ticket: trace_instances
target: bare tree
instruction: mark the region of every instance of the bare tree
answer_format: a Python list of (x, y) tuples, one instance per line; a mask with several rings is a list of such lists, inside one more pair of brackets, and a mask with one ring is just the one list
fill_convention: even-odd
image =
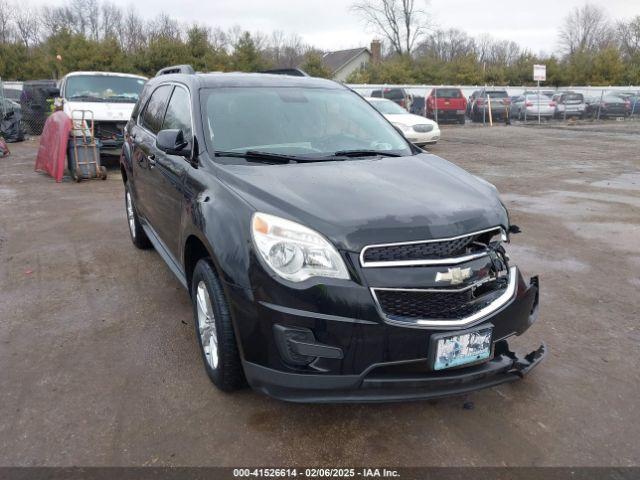
[(110, 38), (114, 38), (121, 40), (120, 35), (123, 28), (123, 13), (121, 9), (113, 3), (108, 1), (101, 4), (101, 22), (100, 29), (102, 39)]
[(125, 50), (130, 52), (134, 52), (143, 49), (147, 42), (145, 23), (133, 8), (129, 8), (124, 19), (123, 37), (121, 41)]
[(39, 19), (37, 11), (32, 8), (28, 5), (23, 5), (20, 7), (15, 6), (14, 21), (17, 33), (22, 43), (28, 48), (38, 40), (40, 27)]
[(610, 23), (604, 10), (597, 6), (587, 3), (581, 7), (577, 7), (569, 14), (565, 18), (564, 23), (559, 33), (560, 42), (565, 52), (569, 55), (579, 52), (594, 51), (605, 45), (610, 44), (613, 38), (613, 33)]
[(618, 23), (618, 39), (622, 52), (628, 59), (632, 59), (640, 55), (640, 15), (639, 15), (626, 22), (624, 21)]
[(6, 0), (0, 0), (0, 43), (8, 43), (13, 36), (14, 29), (12, 23), (13, 18), (12, 11), (9, 4)]
[(426, 56), (435, 60), (443, 62), (450, 62), (457, 58), (472, 54), (475, 54), (475, 41), (463, 31), (454, 28), (446, 30), (437, 30), (428, 36), (416, 49), (416, 56)]
[(275, 31), (268, 37), (264, 51), (265, 57), (274, 67), (281, 68), (292, 68), (297, 66), (304, 61), (304, 56), (308, 49), (300, 36), (296, 34), (288, 35), (281, 31)]
[(401, 55), (410, 55), (416, 45), (426, 34), (430, 26), (426, 11), (416, 6), (416, 0), (363, 0), (352, 5), (351, 9), (362, 18), (364, 22), (385, 38), (394, 53)]
[(100, 6), (97, 0), (85, 0), (86, 8), (86, 20), (88, 31), (88, 37), (94, 40), (99, 40), (100, 36), (100, 13), (101, 15)]
[(212, 31), (210, 37), (210, 43), (213, 49), (217, 51), (227, 51), (229, 44), (229, 40), (226, 32), (219, 27), (215, 27)]
[(157, 39), (162, 38), (176, 40), (181, 39), (181, 28), (180, 24), (166, 13), (162, 12), (156, 16), (154, 20), (148, 22), (147, 27), (148, 35), (150, 39)]

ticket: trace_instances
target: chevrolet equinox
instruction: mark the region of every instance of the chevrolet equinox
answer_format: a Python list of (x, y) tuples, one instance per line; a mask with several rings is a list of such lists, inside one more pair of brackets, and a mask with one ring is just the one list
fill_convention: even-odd
[(161, 70), (145, 87), (127, 124), (121, 162), (126, 211), (131, 238), (136, 248), (154, 247), (189, 293), (192, 301), (195, 329), (207, 374), (218, 388), (229, 391), (248, 386), (279, 399), (304, 402), (351, 402), (416, 400), (459, 394), (519, 379), (545, 357), (544, 345), (521, 357), (510, 350), (506, 339), (523, 333), (538, 318), (538, 277), (526, 280), (504, 251), (504, 243), (516, 232), (494, 186), (456, 166), (409, 143), (382, 115), (351, 89), (329, 80), (301, 76), (255, 73), (196, 73), (187, 65)]

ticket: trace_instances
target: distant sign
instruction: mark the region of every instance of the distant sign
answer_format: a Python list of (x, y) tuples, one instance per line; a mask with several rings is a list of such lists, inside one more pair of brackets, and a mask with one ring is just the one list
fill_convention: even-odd
[(536, 81), (546, 81), (546, 65), (534, 65), (533, 68), (533, 80)]

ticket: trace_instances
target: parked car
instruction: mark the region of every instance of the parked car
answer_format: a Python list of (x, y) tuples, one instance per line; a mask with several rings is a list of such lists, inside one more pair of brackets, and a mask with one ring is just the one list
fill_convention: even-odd
[(21, 88), (9, 87), (5, 85), (3, 89), (3, 96), (8, 99), (9, 99), (19, 103), (22, 91), (22, 89)]
[(413, 96), (411, 104), (410, 113), (423, 117), (426, 116), (425, 109), (425, 98), (421, 96)]
[(409, 113), (404, 109), (390, 100), (374, 98), (366, 98), (376, 110), (384, 115), (387, 120), (400, 130), (407, 139), (414, 144), (419, 146), (434, 145), (440, 138), (440, 130), (437, 123), (427, 118)]
[(504, 119), (510, 104), (510, 99), (506, 90), (483, 90), (474, 99), (470, 114), (472, 120), (476, 122), (489, 121), (489, 102), (491, 105), (491, 115), (494, 122)]
[(630, 102), (612, 93), (608, 93), (603, 98), (596, 98), (594, 102), (590, 104), (586, 114), (592, 118), (606, 118), (625, 117), (629, 115), (631, 110), (631, 106)]
[(636, 115), (640, 114), (640, 92), (628, 91), (624, 91), (622, 92), (615, 92), (614, 94), (628, 102), (629, 102), (629, 110), (630, 114)]
[(281, 75), (234, 73), (191, 74), (175, 73), (156, 77), (147, 83), (127, 124), (121, 162), (127, 220), (133, 245), (142, 249), (153, 245), (191, 297), (196, 334), (206, 372), (215, 385), (228, 392), (248, 384), (260, 392), (288, 401), (339, 402), (416, 400), (463, 393), (519, 379), (539, 363), (546, 352), (542, 346), (523, 357), (510, 351), (507, 338), (524, 333), (538, 318), (538, 277), (526, 280), (503, 250), (514, 228), (494, 186), (435, 155), (427, 154), (407, 141), (379, 112), (354, 92), (331, 80)]
[(20, 104), (8, 98), (4, 98), (2, 102), (2, 105), (0, 105), (0, 111), (5, 112), (3, 113), (10, 112), (20, 112), (21, 114), (21, 108)]
[(631, 94), (627, 99), (629, 102), (630, 110), (630, 114), (634, 115), (640, 115), (640, 94)]
[(123, 134), (126, 123), (129, 118), (140, 93), (147, 79), (146, 77), (129, 74), (110, 72), (79, 72), (68, 73), (60, 82), (60, 94), (63, 99), (63, 110), (71, 117), (73, 110), (88, 110), (92, 112), (94, 121), (95, 137), (99, 140), (101, 153), (111, 153), (120, 151), (124, 140)]
[(400, 106), (404, 108), (408, 111), (411, 109), (411, 95), (403, 88), (382, 88), (384, 89), (373, 90), (371, 93), (371, 97), (376, 98), (383, 98), (388, 99), (396, 103)]
[(550, 98), (545, 95), (535, 93), (537, 94), (519, 96), (512, 105), (511, 103), (510, 112), (511, 117), (520, 120), (530, 119), (539, 117), (550, 118), (555, 114), (556, 103)]
[(467, 102), (460, 88), (433, 88), (426, 100), (426, 116), (439, 122), (452, 121), (456, 121), (461, 124), (465, 124), (465, 115)]
[(551, 98), (559, 92), (551, 90), (539, 90), (541, 91), (533, 90), (525, 90), (522, 95), (536, 95), (539, 93), (550, 98)]
[(567, 92), (552, 97), (556, 105), (554, 115), (556, 118), (575, 117), (584, 118), (586, 106), (585, 103), (584, 95), (576, 92)]
[(482, 93), (482, 90), (475, 90), (469, 97), (467, 103), (466, 109), (466, 113), (467, 117), (471, 118), (471, 109), (474, 103), (476, 98)]

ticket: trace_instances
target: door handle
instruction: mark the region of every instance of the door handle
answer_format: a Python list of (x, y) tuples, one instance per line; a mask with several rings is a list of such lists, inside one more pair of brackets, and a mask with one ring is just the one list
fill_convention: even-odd
[(147, 158), (150, 168), (153, 168), (156, 164), (155, 155), (153, 154), (149, 155), (148, 154)]

